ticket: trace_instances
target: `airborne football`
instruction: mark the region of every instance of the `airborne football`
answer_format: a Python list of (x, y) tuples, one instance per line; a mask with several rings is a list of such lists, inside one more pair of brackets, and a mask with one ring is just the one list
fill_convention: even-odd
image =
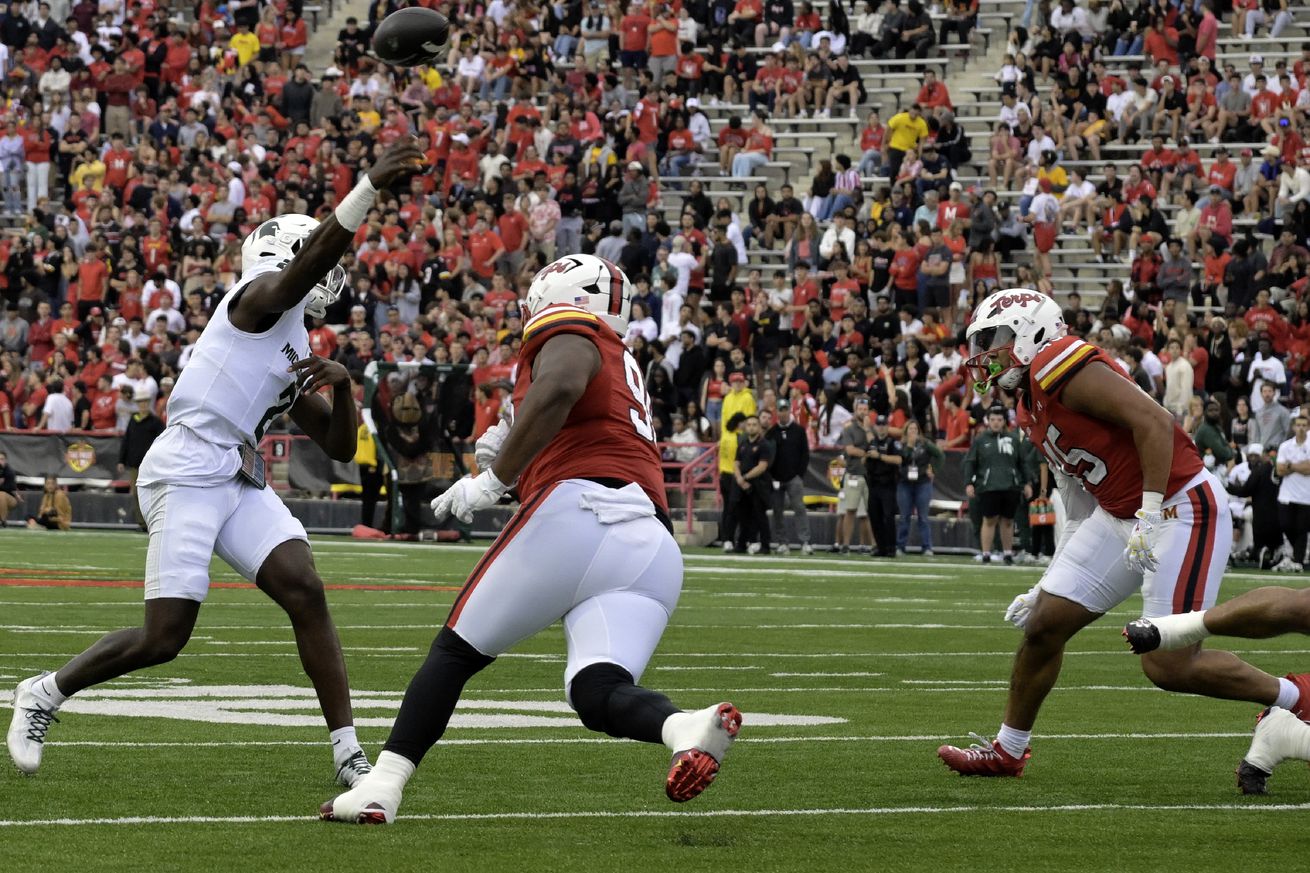
[(450, 23), (444, 15), (434, 10), (416, 6), (400, 9), (386, 17), (377, 27), (372, 40), (374, 54), (386, 63), (401, 67), (411, 67), (423, 64), (435, 64), (442, 61), (449, 46), (450, 32)]
[(0, 527), (0, 871), (438, 870), (442, 873), (749, 870), (915, 873), (1220, 873), (1297, 865), (1310, 792), (1310, 549), (1310, 42), (1310, 5), (1298, 0), (427, 0), (189, 3), (9, 2), (0, 22)]

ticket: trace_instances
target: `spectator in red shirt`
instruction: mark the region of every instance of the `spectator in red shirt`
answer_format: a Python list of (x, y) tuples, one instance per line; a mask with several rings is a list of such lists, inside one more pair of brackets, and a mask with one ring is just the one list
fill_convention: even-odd
[(505, 247), (499, 236), (489, 230), (487, 222), (483, 219), (479, 218), (467, 240), (470, 268), (473, 274), (484, 283), (490, 281), (497, 268), (497, 261), (506, 254)]
[(87, 247), (78, 265), (78, 279), (76, 297), (77, 316), (79, 320), (85, 320), (92, 309), (99, 307), (103, 304), (108, 287), (109, 272), (98, 245), (93, 243)]
[(511, 277), (516, 276), (524, 261), (528, 238), (528, 219), (517, 207), (517, 199), (513, 193), (506, 193), (502, 199), (503, 212), (496, 220), (497, 232), (504, 250), (504, 255), (500, 260), (499, 266), (502, 272)]
[(57, 136), (50, 126), (50, 114), (43, 111), (37, 121), (29, 123), (22, 132), (27, 172), (26, 178), (27, 188), (27, 206), (29, 213), (36, 210), (38, 201), (48, 198), (51, 155)]
[(930, 69), (925, 71), (923, 82), (915, 101), (925, 110), (942, 107), (953, 111), (953, 107), (947, 86), (942, 82), (938, 81), (935, 71)]
[(634, 70), (647, 68), (649, 45), (649, 31), (654, 21), (646, 14), (644, 5), (640, 3), (632, 3), (627, 14), (620, 19), (620, 48), (619, 57), (621, 66), (626, 69)]

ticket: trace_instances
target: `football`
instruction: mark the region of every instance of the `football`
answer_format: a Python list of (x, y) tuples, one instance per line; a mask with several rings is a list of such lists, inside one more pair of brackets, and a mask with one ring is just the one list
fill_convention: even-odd
[(399, 10), (387, 16), (377, 28), (372, 41), (373, 54), (387, 64), (404, 67), (437, 64), (444, 60), (450, 41), (450, 24), (446, 16), (433, 10), (421, 7), (407, 7)]

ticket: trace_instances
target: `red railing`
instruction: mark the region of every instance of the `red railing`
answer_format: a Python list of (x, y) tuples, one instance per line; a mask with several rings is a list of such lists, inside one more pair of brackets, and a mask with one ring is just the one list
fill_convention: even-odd
[(666, 453), (693, 448), (698, 452), (690, 461), (681, 461), (674, 458), (665, 458), (661, 465), (665, 473), (677, 473), (677, 484), (666, 481), (666, 491), (678, 491), (685, 501), (686, 531), (689, 535), (694, 529), (695, 498), (698, 491), (712, 491), (719, 497), (718, 443), (659, 443), (662, 458)]

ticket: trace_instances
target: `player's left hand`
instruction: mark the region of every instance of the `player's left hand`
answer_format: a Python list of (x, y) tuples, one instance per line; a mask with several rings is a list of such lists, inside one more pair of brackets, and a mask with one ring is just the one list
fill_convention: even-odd
[(288, 368), (288, 372), (294, 373), (300, 384), (300, 394), (307, 396), (326, 386), (348, 385), (350, 381), (349, 373), (343, 365), (335, 361), (315, 355), (311, 355), (295, 362)]
[(492, 507), (498, 503), (509, 487), (500, 481), (490, 469), (486, 469), (476, 477), (460, 479), (454, 483), (443, 493), (431, 502), (431, 507), (439, 524), (452, 514), (459, 522), (469, 524), (475, 511)]
[(1143, 573), (1155, 570), (1158, 566), (1158, 560), (1154, 550), (1161, 534), (1162, 522), (1162, 513), (1158, 511), (1149, 511), (1140, 508), (1136, 513), (1137, 522), (1130, 534), (1125, 552), (1125, 557), (1131, 567)]
[(1015, 598), (1007, 609), (1004, 616), (1005, 620), (1010, 622), (1020, 629), (1024, 628), (1040, 591), (1040, 583), (1033, 586), (1030, 590), (1019, 595)]

